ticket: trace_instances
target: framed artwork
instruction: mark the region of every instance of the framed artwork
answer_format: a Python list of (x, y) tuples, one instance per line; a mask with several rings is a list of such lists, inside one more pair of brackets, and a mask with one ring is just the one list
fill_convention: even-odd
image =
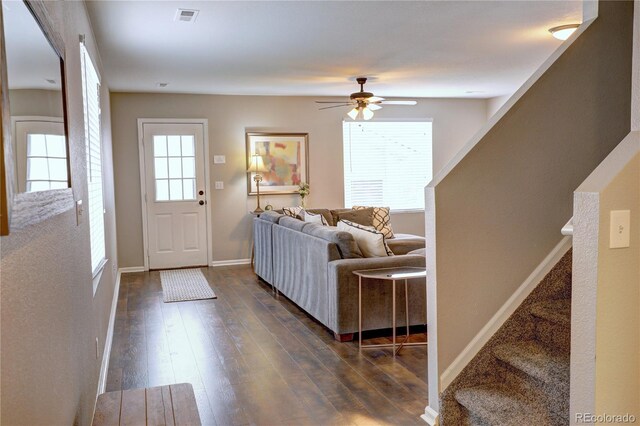
[[(300, 183), (309, 182), (308, 163), (308, 133), (268, 133), (246, 132), (247, 170), (252, 156), (258, 155), (262, 157), (266, 171), (260, 173), (262, 180), (260, 184), (260, 194), (290, 194), (297, 193)], [(253, 178), (256, 173), (251, 172), (247, 181), (248, 195), (257, 195), (256, 183)]]

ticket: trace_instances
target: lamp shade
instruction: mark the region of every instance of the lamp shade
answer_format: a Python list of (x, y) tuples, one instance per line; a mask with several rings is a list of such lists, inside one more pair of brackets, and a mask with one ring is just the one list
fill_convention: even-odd
[(265, 165), (263, 157), (257, 154), (251, 155), (251, 159), (249, 167), (247, 171), (248, 172), (252, 173), (256, 173), (267, 172), (268, 170)]

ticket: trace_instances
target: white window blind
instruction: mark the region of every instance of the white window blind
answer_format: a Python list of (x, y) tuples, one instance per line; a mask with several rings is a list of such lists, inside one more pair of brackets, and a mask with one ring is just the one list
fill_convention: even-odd
[(345, 122), (343, 124), (345, 207), (356, 205), (379, 206), (387, 206), (394, 210), (411, 210), (424, 209), (424, 188), (432, 178), (432, 125), (431, 121), (409, 122)]
[(82, 69), (85, 133), (85, 138), (87, 158), (88, 200), (87, 210), (90, 227), (91, 255), (91, 265), (94, 276), (104, 262), (105, 258), (104, 210), (101, 152), (100, 80), (85, 46), (81, 42), (81, 61)]

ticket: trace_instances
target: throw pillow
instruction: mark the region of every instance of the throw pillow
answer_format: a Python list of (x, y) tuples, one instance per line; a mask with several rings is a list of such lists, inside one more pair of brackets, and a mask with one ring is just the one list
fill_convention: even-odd
[(312, 213), (308, 211), (303, 210), (304, 215), (303, 213), (304, 221), (306, 222), (319, 224), (323, 226), (328, 226), (328, 223), (322, 214), (318, 214)]
[(393, 252), (390, 250), (385, 242), (384, 234), (371, 226), (360, 225), (356, 223), (344, 220), (340, 220), (337, 226), (338, 230), (351, 233), (360, 250), (365, 257), (380, 257), (393, 256)]
[(297, 207), (283, 207), (283, 212), (285, 215), (300, 219), (302, 217), (301, 213), (303, 210), (303, 208), (299, 206)]
[[(390, 239), (394, 238), (393, 231), (390, 222), (390, 207), (373, 207), (373, 226), (385, 235), (385, 238)], [(370, 208), (365, 206), (353, 206), (353, 210), (360, 210)]]

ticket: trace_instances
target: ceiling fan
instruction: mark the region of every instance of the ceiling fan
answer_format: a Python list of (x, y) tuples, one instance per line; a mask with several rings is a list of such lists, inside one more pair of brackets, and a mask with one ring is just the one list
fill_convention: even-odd
[(373, 116), (375, 111), (381, 109), (383, 105), (416, 105), (416, 100), (386, 100), (385, 98), (374, 96), (373, 93), (364, 91), (364, 85), (367, 81), (367, 77), (359, 77), (355, 79), (360, 86), (360, 91), (352, 93), (348, 102), (342, 101), (316, 101), (316, 103), (323, 104), (336, 104), (319, 108), (321, 110), (339, 107), (351, 106), (354, 108), (347, 113), (351, 119), (355, 120), (360, 116), (365, 120), (370, 120)]

